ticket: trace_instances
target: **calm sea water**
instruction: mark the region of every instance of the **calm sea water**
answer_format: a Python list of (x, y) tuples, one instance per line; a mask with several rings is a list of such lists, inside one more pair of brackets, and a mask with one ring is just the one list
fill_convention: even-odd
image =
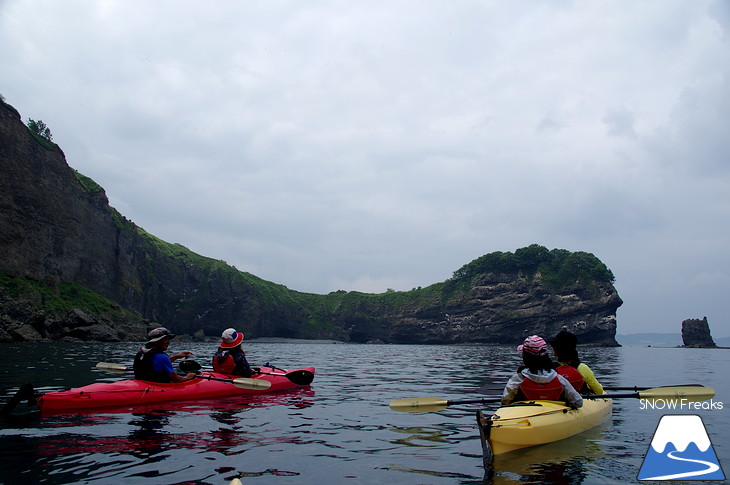
[[(387, 407), (390, 399), (427, 396), (462, 400), (496, 393), (488, 389), (501, 386), (513, 371), (519, 359), (513, 347), (250, 343), (245, 346), (251, 363), (269, 362), (285, 369), (313, 365), (318, 371), (311, 389), (262, 396), (191, 403), (132, 413), (99, 413), (59, 416), (20, 415), (0, 420), (0, 483), (174, 484), (178, 483), (223, 484), (238, 476), (244, 484), (384, 484), (485, 484), (474, 406), (454, 406), (437, 413), (398, 413)], [(694, 383), (715, 387), (722, 410), (667, 411), (642, 409), (637, 399), (615, 400), (612, 422), (564, 441), (496, 457), (496, 474), (489, 483), (634, 483), (653, 433), (662, 414), (700, 414), (727, 476), (730, 466), (730, 350), (625, 347), (605, 349), (582, 349), (582, 356), (605, 385), (655, 386)], [(3, 344), (0, 365), (0, 393), (4, 403), (22, 383), (31, 382), (40, 389), (75, 387), (95, 381), (120, 379), (92, 369), (98, 361), (130, 364), (138, 344)], [(174, 341), (170, 351), (191, 350), (199, 361), (206, 362), (216, 345)]]

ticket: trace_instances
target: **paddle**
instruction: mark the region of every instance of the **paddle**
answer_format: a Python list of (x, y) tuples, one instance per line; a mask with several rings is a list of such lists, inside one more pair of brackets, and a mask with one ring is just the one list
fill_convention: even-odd
[[(230, 383), (239, 388), (253, 390), (268, 390), (271, 386), (271, 382), (261, 379), (242, 378), (228, 379), (215, 377), (213, 376), (197, 375), (196, 377), (203, 379)], [(102, 370), (117, 373), (122, 373), (128, 371), (128, 367), (122, 364), (114, 363), (101, 362), (96, 364), (96, 368)]]
[(232, 379), (219, 378), (214, 376), (196, 375), (196, 377), (209, 380), (231, 383), (238, 388), (254, 390), (268, 390), (271, 386), (271, 382), (261, 379), (243, 378), (243, 377)]
[[(669, 401), (678, 401), (682, 400), (691, 402), (711, 399), (715, 394), (714, 389), (702, 386), (672, 386), (666, 387), (652, 388), (637, 392), (618, 394), (583, 395), (584, 399), (597, 399), (636, 398), (650, 400), (656, 400), (661, 399)], [(501, 397), (490, 397), (474, 399), (452, 400), (426, 397), (422, 398), (410, 398), (398, 399), (390, 402), (390, 408), (396, 411), (407, 412), (434, 412), (444, 410), (450, 405), (492, 403), (501, 401)]]
[(305, 370), (297, 370), (288, 372), (284, 374), (264, 372), (259, 370), (254, 373), (276, 376), (283, 376), (287, 378), (291, 382), (298, 385), (305, 386), (311, 384), (314, 378), (314, 374), (312, 372)]
[[(254, 374), (260, 374), (276, 376), (284, 376), (291, 382), (298, 385), (305, 386), (311, 384), (314, 378), (314, 373), (304, 370), (298, 370), (282, 373), (277, 373), (263, 372), (258, 367), (253, 367)], [(180, 369), (186, 372), (195, 372), (204, 368), (196, 361), (192, 360), (185, 360), (179, 363)]]
[[(652, 387), (644, 386), (602, 386), (605, 391), (640, 391), (652, 389)], [(502, 391), (505, 387), (502, 385), (488, 385), (480, 388), (480, 390), (491, 391)], [(679, 385), (659, 386), (654, 387), (683, 387), (696, 386), (701, 387), (701, 384), (677, 384)]]
[[(618, 391), (622, 391), (624, 390), (637, 392), (638, 391), (642, 391), (652, 389), (651, 387), (641, 386), (603, 386), (603, 390)], [(703, 387), (699, 384), (681, 384), (677, 385), (663, 386), (657, 386), (660, 387)]]
[(502, 397), (490, 397), (473, 399), (455, 400), (449, 400), (438, 398), (423, 397), (421, 398), (404, 398), (391, 401), (389, 405), (392, 410), (404, 412), (432, 412), (444, 410), (450, 405), (467, 404), (476, 404), (500, 402)]
[(692, 402), (702, 401), (714, 398), (715, 392), (713, 388), (701, 386), (668, 386), (664, 387), (652, 388), (636, 392), (618, 394), (620, 393), (593, 395), (584, 395), (583, 398), (593, 399), (602, 398), (608, 398), (612, 399), (619, 398), (635, 398), (647, 400), (685, 401)]

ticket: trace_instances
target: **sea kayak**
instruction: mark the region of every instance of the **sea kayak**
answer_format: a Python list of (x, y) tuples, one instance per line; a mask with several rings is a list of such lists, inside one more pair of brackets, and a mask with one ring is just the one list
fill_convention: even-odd
[(563, 402), (553, 401), (523, 401), (500, 407), (494, 414), (485, 416), (481, 410), (476, 413), (484, 455), (485, 465), (490, 461), (492, 456), (520, 449), (553, 442), (567, 438), (592, 428), (606, 421), (612, 414), (612, 399), (584, 399), (582, 408), (572, 409)]
[(109, 383), (100, 382), (69, 390), (44, 393), (36, 398), (36, 403), (42, 412), (58, 412), (97, 408), (144, 405), (152, 403), (171, 401), (195, 400), (242, 395), (253, 395), (269, 392), (305, 387), (312, 381), (315, 371), (314, 367), (289, 370), (263, 366), (256, 368), (258, 373), (251, 376), (255, 379), (267, 381), (272, 384), (264, 389), (248, 389), (239, 387), (233, 384), (234, 376), (212, 372), (201, 372), (198, 378), (181, 383), (169, 383), (165, 384), (139, 380), (123, 380)]

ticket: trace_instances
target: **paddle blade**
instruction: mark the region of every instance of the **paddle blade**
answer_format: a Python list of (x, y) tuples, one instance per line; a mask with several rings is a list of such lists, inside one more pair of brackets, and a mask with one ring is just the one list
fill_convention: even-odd
[(662, 387), (649, 389), (638, 393), (641, 399), (652, 400), (661, 399), (665, 400), (686, 401), (692, 402), (703, 401), (713, 398), (715, 396), (715, 392), (713, 388), (701, 386), (676, 386), (672, 387)]
[(262, 379), (242, 378), (237, 378), (232, 380), (232, 382), (236, 387), (244, 389), (257, 390), (268, 390), (271, 386), (271, 382)]
[(125, 373), (128, 369), (126, 365), (115, 363), (100, 362), (96, 364), (96, 368), (100, 370), (113, 372), (118, 373)]
[(310, 371), (304, 370), (296, 370), (296, 371), (287, 372), (286, 376), (291, 382), (298, 385), (305, 386), (311, 384), (314, 378), (314, 374)]
[(179, 369), (184, 372), (196, 372), (201, 370), (202, 366), (197, 361), (191, 360), (182, 360), (178, 365)]
[(395, 411), (406, 412), (432, 412), (444, 410), (448, 407), (449, 401), (444, 399), (424, 397), (422, 398), (404, 398), (391, 401), (389, 407)]

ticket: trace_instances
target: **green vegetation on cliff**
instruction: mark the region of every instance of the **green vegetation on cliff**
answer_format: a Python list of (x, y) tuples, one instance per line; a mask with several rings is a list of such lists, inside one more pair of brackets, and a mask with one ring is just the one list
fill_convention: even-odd
[(112, 301), (94, 292), (75, 282), (67, 281), (54, 285), (31, 280), (23, 277), (15, 276), (0, 272), (0, 289), (7, 297), (34, 302), (39, 310), (50, 313), (61, 313), (76, 309), (79, 309), (94, 315), (105, 315), (125, 313), (131, 316), (135, 315)]
[(506, 252), (493, 252), (480, 257), (458, 269), (453, 275), (454, 280), (470, 280), (476, 275), (488, 273), (521, 274), (527, 277), (533, 277), (539, 274), (546, 285), (555, 290), (559, 290), (573, 285), (578, 282), (588, 285), (594, 282), (613, 283), (615, 279), (613, 273), (594, 254), (583, 252), (573, 252), (563, 249), (556, 249), (550, 250), (535, 243), (525, 248), (517, 249), (514, 253)]
[(52, 140), (52, 135), (50, 129), (42, 120), (38, 120), (28, 119), (27, 126), (29, 130), (35, 138), (41, 145), (50, 150), (57, 148), (57, 145)]

